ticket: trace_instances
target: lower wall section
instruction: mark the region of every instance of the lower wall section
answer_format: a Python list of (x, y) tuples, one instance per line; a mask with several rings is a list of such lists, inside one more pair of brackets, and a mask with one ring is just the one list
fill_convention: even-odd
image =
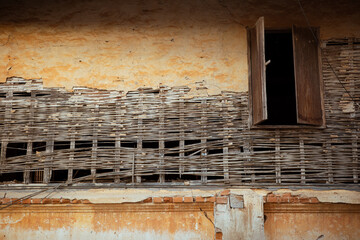
[(265, 231), (265, 235), (268, 240), (273, 239), (279, 240), (298, 239), (310, 239), (315, 240), (320, 239), (333, 240), (342, 239), (359, 239), (360, 233), (360, 204), (289, 204), (266, 203), (264, 206), (265, 222), (264, 227)]
[(155, 204), (138, 204), (73, 204), (69, 205), (65, 204), (29, 205), (13, 205), (0, 211), (0, 239), (77, 239), (138, 239), (142, 240), (151, 239), (213, 239), (215, 231), (213, 223), (214, 219), (214, 214), (213, 203), (207, 203), (175, 204), (171, 203)]

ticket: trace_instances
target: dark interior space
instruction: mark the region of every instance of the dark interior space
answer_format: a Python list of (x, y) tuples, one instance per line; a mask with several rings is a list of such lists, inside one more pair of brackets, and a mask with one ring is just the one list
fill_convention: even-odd
[(266, 87), (267, 101), (268, 119), (261, 124), (266, 125), (293, 125), (297, 124), (296, 111), (295, 83), (294, 72), (292, 37), (291, 31), (265, 31), (265, 57), (266, 61), (270, 60), (271, 61), (266, 68)]

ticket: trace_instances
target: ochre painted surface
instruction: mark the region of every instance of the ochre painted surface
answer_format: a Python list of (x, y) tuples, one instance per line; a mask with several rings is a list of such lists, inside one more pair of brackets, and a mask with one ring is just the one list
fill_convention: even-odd
[(264, 226), (266, 239), (269, 240), (273, 239), (280, 240), (284, 240), (291, 239), (295, 240), (310, 239), (318, 239), (335, 240), (340, 239), (355, 240), (359, 239), (360, 233), (360, 209), (359, 205), (339, 204), (341, 205), (327, 204), (304, 204), (301, 206), (294, 204), (277, 204), (274, 209), (265, 205), (265, 212), (266, 220)]
[[(0, 81), (5, 81), (5, 77), (14, 76), (29, 78), (43, 78), (46, 86), (65, 87), (70, 90), (73, 86), (84, 86), (128, 91), (141, 87), (158, 87), (160, 83), (170, 86), (187, 85), (194, 88), (197, 82), (204, 82), (211, 94), (224, 90), (246, 91), (248, 78), (246, 31), (246, 26), (251, 26), (259, 16), (265, 16), (265, 27), (280, 28), (290, 28), (292, 24), (303, 25), (307, 24), (296, 1), (290, 0), (269, 1), (251, 0), (238, 1), (232, 0), (223, 1), (213, 0), (202, 1), (186, 0), (163, 1), (159, 0), (139, 1), (117, 1), (113, 0), (95, 1), (1, 1), (0, 6)], [(355, 1), (335, 1), (331, 3), (323, 1), (301, 1), (312, 25), (321, 27), (321, 38), (360, 36), (359, 4)]]
[[(93, 239), (142, 239), (140, 240), (153, 239), (213, 239), (215, 232), (213, 224), (213, 204), (199, 204), (195, 203), (182, 206), (178, 204), (95, 204), (77, 205), (47, 205), (13, 206), (0, 211), (0, 239), (84, 239), (88, 240)], [(203, 212), (198, 209), (203, 209)]]

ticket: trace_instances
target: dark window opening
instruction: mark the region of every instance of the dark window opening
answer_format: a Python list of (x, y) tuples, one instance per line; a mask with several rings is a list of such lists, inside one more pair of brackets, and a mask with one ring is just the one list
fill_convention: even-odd
[(33, 147), (32, 151), (34, 155), (35, 154), (38, 152), (41, 152), (46, 150), (46, 142), (33, 142)]
[(31, 92), (14, 92), (13, 95), (15, 97), (31, 97)]
[(98, 141), (98, 147), (107, 148), (114, 148), (115, 146), (115, 141)]
[(142, 148), (146, 148), (157, 149), (159, 148), (159, 142), (157, 141), (143, 141), (142, 144)]
[(51, 182), (56, 183), (66, 182), (68, 177), (68, 170), (54, 170), (52, 171)]
[(121, 147), (130, 148), (137, 148), (137, 142), (135, 141), (121, 141)]
[(54, 142), (54, 150), (57, 150), (70, 149), (70, 142), (68, 141), (60, 141), (58, 142)]
[(268, 119), (261, 123), (263, 125), (293, 125), (297, 124), (296, 111), (295, 81), (294, 72), (292, 36), (291, 31), (282, 32), (266, 31), (265, 34), (265, 57), (266, 61), (270, 61), (266, 68), (266, 87), (267, 101)]
[(25, 143), (8, 143), (6, 151), (6, 158), (21, 156), (26, 155), (27, 151), (27, 144)]
[(5, 183), (22, 183), (23, 181), (23, 173), (21, 172), (16, 172), (14, 173), (4, 173), (0, 174), (0, 182)]

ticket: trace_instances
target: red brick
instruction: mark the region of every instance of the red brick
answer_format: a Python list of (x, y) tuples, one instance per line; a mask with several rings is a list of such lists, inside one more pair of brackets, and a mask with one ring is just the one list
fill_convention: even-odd
[(176, 203), (182, 203), (183, 201), (183, 197), (173, 197), (173, 202)]
[(31, 204), (31, 200), (29, 197), (28, 199), (24, 199), (22, 200), (22, 204)]
[(287, 196), (283, 196), (281, 197), (280, 198), (280, 202), (283, 203), (289, 203), (289, 197)]
[(206, 200), (206, 202), (215, 202), (215, 197), (207, 197)]
[(21, 200), (19, 200), (16, 198), (11, 198), (12, 205), (13, 204), (21, 204)]
[(162, 203), (163, 202), (163, 198), (161, 197), (154, 197), (153, 200), (154, 203)]
[(41, 203), (41, 199), (37, 198), (35, 198), (31, 200), (32, 204), (40, 204)]
[(172, 203), (173, 202), (173, 198), (171, 197), (164, 197), (163, 200), (164, 203)]
[(81, 203), (81, 200), (76, 199), (72, 199), (71, 202), (73, 204), (77, 204)]
[(91, 202), (87, 199), (82, 199), (81, 202), (83, 204), (91, 204)]
[(298, 197), (294, 197), (291, 199), (293, 203), (300, 203), (300, 198)]
[(319, 202), (318, 198), (314, 197), (312, 197), (308, 200), (310, 200), (310, 203), (319, 203)]
[(54, 198), (53, 200), (52, 198), (52, 203), (55, 204), (60, 204), (60, 199), (56, 198)]
[(2, 200), (2, 204), (6, 204), (11, 203), (11, 198), (3, 198)]
[(282, 197), (291, 197), (292, 196), (291, 193), (284, 193), (283, 192)]
[(187, 203), (192, 203), (193, 201), (193, 197), (184, 197), (184, 202)]
[(217, 197), (216, 199), (216, 203), (219, 204), (227, 204), (228, 202), (228, 198), (226, 197)]
[(310, 199), (308, 198), (300, 198), (300, 203), (310, 203)]
[(223, 239), (223, 235), (222, 232), (216, 232), (215, 236), (215, 240), (222, 240)]
[(270, 203), (274, 203), (277, 202), (277, 197), (275, 195), (271, 194), (270, 193), (267, 197), (267, 198), (266, 202)]
[(205, 202), (205, 198), (201, 197), (202, 196), (197, 196), (195, 199), (196, 202)]
[(141, 202), (144, 203), (152, 203), (153, 199), (152, 201), (152, 197), (149, 197), (145, 199)]
[(52, 199), (46, 198), (44, 199), (42, 199), (41, 203), (44, 204), (51, 204), (52, 203)]
[(67, 204), (71, 202), (70, 199), (63, 199), (63, 197), (60, 201), (60, 203), (65, 204)]
[(227, 190), (222, 191), (220, 194), (220, 196), (228, 196), (230, 194), (230, 190), (227, 189)]

